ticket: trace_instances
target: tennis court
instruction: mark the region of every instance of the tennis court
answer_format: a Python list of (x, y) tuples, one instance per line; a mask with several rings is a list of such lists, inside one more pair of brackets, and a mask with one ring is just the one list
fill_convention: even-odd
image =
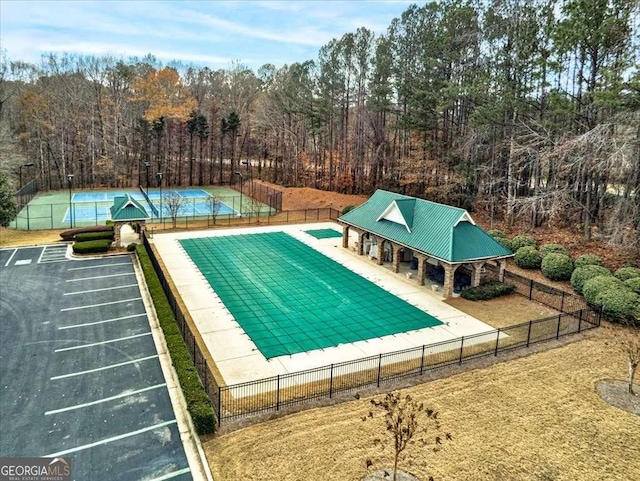
[[(205, 220), (212, 217), (238, 216), (240, 212), (245, 212), (252, 201), (246, 194), (242, 196), (235, 190), (223, 187), (208, 187), (206, 188), (165, 189), (135, 190), (130, 189), (114, 190), (103, 190), (72, 192), (71, 197), (68, 191), (47, 192), (39, 193), (26, 206), (21, 206), (16, 219), (12, 222), (11, 227), (19, 229), (46, 229), (63, 228), (78, 227), (93, 225), (102, 225), (111, 218), (110, 209), (116, 196), (127, 194), (143, 204), (150, 216), (150, 222), (159, 222), (173, 218), (170, 203), (175, 206), (178, 218), (185, 218)], [(260, 214), (272, 213), (270, 207), (262, 204)], [(171, 197), (177, 200), (170, 201)]]
[[(227, 384), (235, 384), (363, 358), (487, 332), (495, 332), (492, 327), (442, 302), (439, 295), (353, 251), (342, 247), (341, 228), (333, 222), (314, 224), (273, 226), (157, 234), (151, 239), (218, 370)], [(475, 342), (485, 342), (484, 336), (477, 336)]]
[(266, 359), (319, 349), (431, 327), (441, 324), (439, 320), (393, 295), (283, 232), (181, 240), (181, 245), (235, 318)]

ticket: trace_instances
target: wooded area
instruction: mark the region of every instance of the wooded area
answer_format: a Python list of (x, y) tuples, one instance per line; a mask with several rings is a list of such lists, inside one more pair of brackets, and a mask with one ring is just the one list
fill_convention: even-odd
[(277, 68), (267, 63), (255, 72), (240, 63), (218, 70), (174, 64), (165, 67), (151, 55), (143, 58), (82, 57), (69, 54), (47, 56), (38, 66), (5, 58), (0, 69), (0, 154), (17, 180), (19, 165), (36, 163), (20, 172), (25, 179), (35, 175), (41, 190), (66, 188), (66, 174), (73, 173), (75, 187), (133, 187), (163, 171), (165, 185), (200, 185), (235, 181), (234, 171), (284, 185), (314, 187), (346, 193), (368, 194), (383, 188), (476, 210), (485, 210), (490, 219), (577, 227), (590, 239), (593, 230), (613, 244), (637, 245), (640, 222), (640, 127), (639, 8), (636, 0), (500, 0), (458, 2), (449, 0), (410, 7), (379, 36), (363, 27), (321, 47), (318, 58)]

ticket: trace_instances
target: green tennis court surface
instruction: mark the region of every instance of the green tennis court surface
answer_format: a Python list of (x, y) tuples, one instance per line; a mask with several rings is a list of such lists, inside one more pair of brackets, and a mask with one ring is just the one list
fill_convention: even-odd
[(440, 321), (349, 270), (287, 234), (278, 232), (179, 240), (182, 246), (243, 329), (266, 358), (309, 351), (439, 325)]
[(342, 236), (342, 234), (332, 229), (326, 228), (328, 229), (321, 229), (309, 230), (303, 231), (306, 233), (318, 239), (337, 238)]

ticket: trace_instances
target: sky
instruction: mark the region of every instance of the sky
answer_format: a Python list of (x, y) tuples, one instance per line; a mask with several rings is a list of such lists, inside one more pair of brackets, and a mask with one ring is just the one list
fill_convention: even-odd
[(309, 0), (257, 1), (220, 0), (216, 1), (158, 1), (144, 0), (61, 1), (0, 0), (0, 46), (10, 61), (17, 60), (38, 63), (43, 54), (65, 52), (86, 55), (112, 55), (117, 58), (142, 57), (150, 53), (165, 64), (177, 59), (183, 63), (224, 69), (236, 61), (256, 70), (267, 62), (278, 66), (317, 59), (319, 49), (333, 38), (338, 38), (361, 27), (366, 27), (378, 34), (385, 32), (392, 19), (400, 16), (413, 1), (393, 0), (351, 1), (344, 0), (314, 1)]

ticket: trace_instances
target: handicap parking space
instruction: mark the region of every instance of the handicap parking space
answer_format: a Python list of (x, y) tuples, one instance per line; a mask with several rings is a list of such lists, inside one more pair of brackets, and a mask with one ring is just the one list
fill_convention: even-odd
[(68, 456), (71, 460), (74, 479), (91, 480), (114, 479), (192, 479), (191, 469), (186, 457), (179, 430), (131, 259), (128, 255), (72, 262), (38, 261), (45, 251), (40, 248), (0, 251), (0, 281), (3, 295), (0, 301), (0, 351), (1, 419), (0, 456)]

